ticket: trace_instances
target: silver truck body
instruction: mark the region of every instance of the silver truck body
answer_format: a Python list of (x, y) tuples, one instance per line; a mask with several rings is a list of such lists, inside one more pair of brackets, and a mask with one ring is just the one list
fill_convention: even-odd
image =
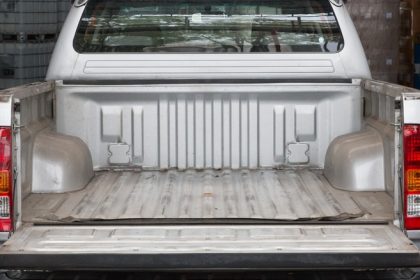
[(333, 1), (332, 6), (344, 37), (344, 49), (335, 53), (186, 54), (182, 53), (76, 53), (72, 41), (85, 6), (72, 8), (56, 48), (48, 74), (49, 82), (2, 91), (0, 97), (0, 127), (14, 127), (15, 209), (14, 216), (15, 232), (2, 234), (7, 240), (0, 249), (0, 269), (123, 269), (136, 270), (159, 269), (264, 269), (388, 268), (415, 267), (420, 265), (419, 251), (415, 244), (420, 236), (417, 231), (405, 231), (404, 224), (402, 127), (406, 124), (419, 124), (420, 94), (412, 89), (371, 80), (365, 56), (356, 32), (345, 8), (340, 1)]

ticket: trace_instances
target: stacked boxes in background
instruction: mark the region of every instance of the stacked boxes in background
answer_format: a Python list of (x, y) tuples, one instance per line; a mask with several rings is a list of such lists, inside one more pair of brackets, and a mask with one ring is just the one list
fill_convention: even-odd
[(31, 82), (44, 80), (53, 48), (54, 48), (54, 41), (47, 41), (38, 43), (30, 42), (4, 42), (0, 43), (0, 87), (5, 88), (12, 87), (21, 84), (31, 83)]
[(3, 34), (8, 34), (12, 36), (20, 33), (24, 35), (39, 34), (55, 34), (57, 31), (57, 1), (53, 0), (4, 0), (0, 2), (0, 32)]
[(51, 55), (59, 32), (70, 5), (70, 0), (2, 0), (0, 3), (0, 89), (37, 81), (44, 80)]
[(420, 16), (420, 0), (402, 0), (401, 5), (401, 28), (400, 51), (400, 83), (409, 86), (413, 86), (420, 89)]
[(414, 71), (414, 87), (420, 90), (420, 0), (411, 0), (409, 4), (412, 12), (412, 19), (411, 37), (413, 49), (413, 53)]
[(415, 68), (414, 79), (414, 87), (418, 89), (420, 89), (420, 44), (418, 41), (416, 45), (415, 43), (414, 52), (414, 64)]
[(414, 78), (415, 83), (414, 84), (415, 88), (420, 89), (420, 0), (412, 0), (412, 9), (413, 7), (412, 14), (412, 34), (414, 49), (414, 67), (415, 71)]
[(61, 30), (61, 28), (63, 25), (69, 11), (71, 6), (71, 2), (68, 0), (57, 0), (58, 2), (58, 30)]
[(400, 49), (400, 71), (399, 82), (404, 85), (409, 86), (414, 86), (414, 68), (413, 61), (414, 47), (412, 31), (413, 22), (413, 15), (412, 2), (414, 1), (408, 0), (402, 0), (401, 5), (401, 26)]
[(412, 31), (412, 21), (413, 17), (411, 5), (411, 1), (402, 1), (400, 10), (401, 18), (401, 25), (400, 48), (400, 56), (399, 79), (399, 83), (408, 86), (413, 86), (414, 71), (413, 62), (413, 57), (414, 49)]
[(374, 79), (396, 83), (398, 79), (399, 51), (400, 23), (400, 0), (348, 0), (346, 5), (357, 29), (365, 50), (372, 74)]

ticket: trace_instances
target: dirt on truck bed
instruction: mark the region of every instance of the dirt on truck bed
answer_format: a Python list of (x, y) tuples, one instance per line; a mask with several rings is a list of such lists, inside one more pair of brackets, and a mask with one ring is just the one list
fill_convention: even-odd
[(99, 171), (88, 186), (82, 190), (70, 193), (58, 194), (31, 194), (23, 201), (23, 222), (69, 222), (80, 221), (153, 219), (210, 220), (214, 219), (245, 220), (249, 219), (294, 221), (301, 220), (333, 220), (342, 221), (350, 219), (361, 221), (388, 221), (393, 219), (392, 198), (385, 192), (350, 192), (338, 190), (332, 187), (323, 175), (321, 170), (243, 170), (233, 171), (229, 170), (179, 171), (175, 170), (163, 171)]

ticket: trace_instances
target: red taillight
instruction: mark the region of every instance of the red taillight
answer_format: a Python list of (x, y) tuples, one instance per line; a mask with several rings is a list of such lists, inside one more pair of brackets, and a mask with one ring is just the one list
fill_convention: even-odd
[(12, 209), (13, 196), (12, 192), (13, 188), (12, 155), (12, 132), (10, 127), (0, 127), (0, 232), (10, 231), (13, 229), (12, 222)]
[(405, 125), (404, 128), (404, 193), (404, 212), (405, 228), (408, 230), (416, 230), (420, 229), (420, 125)]

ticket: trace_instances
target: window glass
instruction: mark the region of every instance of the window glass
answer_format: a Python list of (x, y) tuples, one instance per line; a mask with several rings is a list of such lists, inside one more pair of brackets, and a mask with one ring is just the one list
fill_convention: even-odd
[(74, 41), (74, 47), (79, 53), (94, 52), (129, 52), (162, 53), (178, 52), (183, 53), (244, 53), (257, 52), (261, 53), (272, 52), (339, 52), (345, 44), (329, 0), (173, 0), (90, 0), (87, 5), (80, 21)]

